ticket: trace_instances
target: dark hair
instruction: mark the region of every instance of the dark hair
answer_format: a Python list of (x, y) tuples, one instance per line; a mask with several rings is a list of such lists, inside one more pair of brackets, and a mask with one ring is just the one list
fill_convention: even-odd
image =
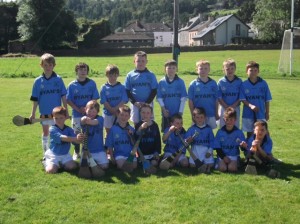
[(67, 111), (64, 107), (60, 106), (58, 106), (54, 108), (52, 112), (52, 116), (55, 117), (57, 115), (64, 115), (66, 118), (67, 114)]
[(230, 107), (229, 107), (225, 109), (224, 114), (224, 119), (227, 118), (235, 118), (236, 119), (237, 118), (237, 114), (234, 108)]
[(195, 107), (193, 110), (193, 116), (199, 114), (197, 115), (202, 115), (206, 116), (206, 112), (204, 108), (202, 107)]
[(176, 118), (177, 119), (182, 120), (182, 115), (178, 113), (174, 114), (172, 117), (171, 115), (170, 122), (174, 122)]
[(151, 112), (152, 113), (153, 113), (153, 109), (150, 104), (145, 103), (140, 107), (139, 111), (140, 113), (142, 109), (145, 108), (150, 108)]
[(257, 62), (253, 61), (249, 61), (246, 66), (246, 73), (248, 69), (251, 68), (257, 68), (259, 71), (259, 64)]
[(123, 112), (121, 111), (129, 113), (130, 115), (131, 111), (130, 107), (126, 106), (128, 105), (124, 105), (118, 108), (118, 113)]
[(170, 59), (171, 60), (167, 60), (164, 65), (165, 67), (170, 66), (176, 66), (177, 68), (177, 64), (176, 60)]
[(86, 68), (88, 73), (89, 71), (89, 66), (85, 63), (81, 62), (79, 63), (75, 66), (75, 70), (76, 74), (78, 70), (80, 68)]
[(143, 51), (139, 51), (135, 53), (134, 58), (139, 57), (143, 57), (147, 58), (147, 56), (146, 52)]
[(113, 65), (109, 64), (106, 68), (105, 73), (106, 71), (106, 75), (117, 74), (119, 75), (119, 68), (115, 65)]

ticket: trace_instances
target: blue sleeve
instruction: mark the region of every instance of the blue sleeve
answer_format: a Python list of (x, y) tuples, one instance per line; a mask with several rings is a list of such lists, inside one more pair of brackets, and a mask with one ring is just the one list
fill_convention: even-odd
[(158, 88), (158, 84), (155, 74), (151, 73), (152, 75), (151, 89), (157, 89)]
[(122, 85), (123, 89), (122, 87), (122, 102), (126, 103), (124, 104), (128, 103), (129, 100), (127, 95), (126, 90), (124, 85)]
[(100, 97), (97, 87), (96, 83), (93, 81), (93, 88), (94, 90), (92, 98), (94, 100), (98, 100)]
[(63, 78), (60, 78), (61, 84), (61, 96), (65, 96), (67, 93), (67, 91), (64, 83), (62, 79)]
[(126, 90), (131, 90), (130, 78), (130, 74), (128, 73), (125, 80), (124, 85)]
[(106, 96), (105, 93), (105, 88), (104, 84), (101, 88), (100, 95), (100, 103), (103, 104), (106, 102), (107, 102)]

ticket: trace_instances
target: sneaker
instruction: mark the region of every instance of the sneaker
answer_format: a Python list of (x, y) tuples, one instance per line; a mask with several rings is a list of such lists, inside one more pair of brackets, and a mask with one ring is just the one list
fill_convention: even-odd
[(74, 161), (80, 159), (81, 157), (79, 153), (74, 152), (73, 157), (73, 159)]

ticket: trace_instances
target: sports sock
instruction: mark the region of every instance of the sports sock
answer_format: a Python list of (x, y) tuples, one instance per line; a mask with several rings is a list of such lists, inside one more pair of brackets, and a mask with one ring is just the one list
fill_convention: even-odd
[(44, 153), (48, 150), (49, 146), (48, 148), (48, 136), (42, 136), (42, 146)]

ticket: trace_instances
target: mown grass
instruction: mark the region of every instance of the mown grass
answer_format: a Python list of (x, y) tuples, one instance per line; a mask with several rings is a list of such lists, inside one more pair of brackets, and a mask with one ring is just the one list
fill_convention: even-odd
[[(283, 159), (284, 163), (280, 168), (283, 177), (279, 179), (270, 179), (263, 174), (256, 176), (245, 175), (241, 171), (237, 174), (225, 174), (215, 171), (210, 175), (200, 175), (194, 171), (187, 169), (175, 169), (167, 172), (161, 171), (149, 177), (144, 175), (140, 169), (132, 174), (123, 173), (115, 169), (109, 170), (104, 178), (97, 180), (84, 180), (77, 177), (75, 173), (62, 172), (56, 175), (49, 175), (45, 174), (39, 161), (42, 153), (41, 145), (41, 128), (39, 124), (21, 127), (17, 127), (12, 124), (11, 118), (17, 114), (25, 116), (30, 114), (31, 104), (29, 100), (33, 79), (0, 79), (0, 104), (1, 112), (0, 125), (2, 129), (0, 137), (1, 146), (0, 155), (0, 223), (230, 223), (292, 223), (300, 219), (300, 191), (299, 187), (300, 167), (299, 135), (300, 127), (299, 109), (300, 101), (299, 79), (295, 77), (288, 80), (273, 74), (270, 78), (266, 77), (273, 96), (270, 115), (270, 130), (274, 143), (273, 151), (276, 157)], [(72, 68), (77, 61), (85, 61), (90, 64), (93, 69), (96, 64), (103, 70), (107, 63), (112, 63), (111, 59), (95, 58), (57, 58), (57, 72), (62, 71), (62, 62)], [(170, 55), (149, 55), (149, 66), (152, 70), (159, 61), (158, 69), (162, 70), (162, 61)], [(123, 74), (132, 67), (132, 56), (117, 59)], [(207, 58), (213, 62), (218, 61), (218, 67), (224, 58), (223, 52), (219, 52), (222, 56), (218, 59), (203, 57), (210, 55), (197, 55), (197, 58)], [(191, 56), (190, 60), (181, 60), (180, 71), (184, 69), (184, 62), (193, 67), (196, 59)], [(187, 105), (184, 116), (185, 128), (191, 124)], [(105, 81), (105, 77), (93, 77), (99, 88)], [(187, 74), (183, 77), (187, 85), (196, 77)], [(67, 85), (73, 79), (72, 69), (67, 78), (63, 79)], [(155, 107), (156, 121), (160, 123), (159, 109), (156, 103)], [(213, 78), (217, 80), (220, 76), (214, 74)], [(40, 71), (37, 65), (31, 64), (32, 70), (35, 66)], [(38, 64), (37, 57), (33, 64)], [(123, 83), (124, 75), (119, 80)], [(8, 59), (6, 64), (12, 63)], [(11, 70), (16, 69), (12, 65)], [(3, 64), (1, 58), (1, 69)], [(261, 72), (264, 78), (265, 73)]]

